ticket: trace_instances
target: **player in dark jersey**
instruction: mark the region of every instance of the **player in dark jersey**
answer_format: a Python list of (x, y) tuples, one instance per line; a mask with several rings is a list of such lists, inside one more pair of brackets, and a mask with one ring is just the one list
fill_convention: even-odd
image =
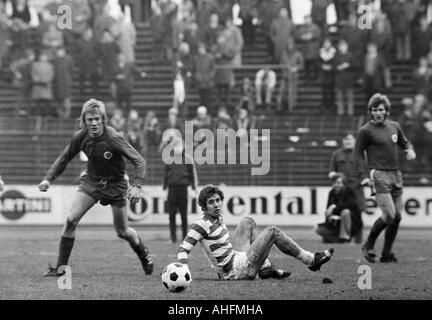
[[(146, 163), (142, 156), (113, 128), (106, 125), (107, 116), (103, 102), (93, 99), (84, 102), (80, 118), (80, 124), (81, 130), (75, 132), (69, 144), (51, 166), (43, 180), (39, 185), (40, 191), (44, 192), (48, 190), (51, 182), (63, 172), (69, 162), (82, 150), (88, 158), (87, 170), (80, 178), (80, 185), (74, 199), (61, 236), (57, 265), (49, 268), (45, 276), (59, 276), (64, 273), (59, 270), (59, 266), (66, 266), (73, 247), (75, 236), (75, 230), (81, 218), (99, 201), (102, 205), (111, 205), (114, 219), (114, 225), (118, 236), (128, 242), (139, 258), (146, 274), (151, 274), (153, 270), (153, 263), (148, 250), (135, 230), (128, 226), (126, 199), (128, 199), (133, 203), (139, 202), (146, 169)], [(129, 160), (135, 168), (130, 187), (125, 177), (125, 162), (123, 157)]]
[[(381, 232), (386, 229), (383, 247), (380, 262), (397, 262), (395, 255), (391, 252), (392, 246), (397, 234), (401, 218), (402, 202), (402, 174), (399, 168), (399, 148), (406, 152), (406, 160), (414, 160), (416, 155), (412, 145), (407, 139), (398, 123), (387, 119), (391, 105), (387, 97), (377, 92), (369, 99), (368, 108), (371, 118), (368, 123), (359, 129), (358, 138), (354, 149), (355, 163), (355, 168), (362, 180), (362, 184), (371, 186), (376, 194), (377, 205), (382, 211), (382, 216), (376, 220), (362, 249), (365, 258), (370, 262), (375, 262), (376, 255), (374, 249), (375, 241)], [(369, 171), (369, 177), (364, 170), (365, 152)]]

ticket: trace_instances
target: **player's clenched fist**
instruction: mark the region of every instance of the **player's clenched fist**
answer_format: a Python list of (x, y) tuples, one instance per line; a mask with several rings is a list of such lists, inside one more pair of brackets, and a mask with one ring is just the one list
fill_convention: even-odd
[(127, 193), (127, 197), (131, 204), (135, 204), (136, 203), (140, 200), (141, 196), (141, 187), (139, 186), (132, 186), (128, 189)]
[(411, 150), (407, 150), (406, 153), (406, 159), (410, 161), (410, 160), (414, 160), (416, 158), (416, 154), (415, 151), (410, 149)]
[(38, 185), (40, 191), (43, 192), (47, 191), (48, 190), (50, 186), (50, 182), (47, 180), (43, 180), (39, 185), (39, 187)]

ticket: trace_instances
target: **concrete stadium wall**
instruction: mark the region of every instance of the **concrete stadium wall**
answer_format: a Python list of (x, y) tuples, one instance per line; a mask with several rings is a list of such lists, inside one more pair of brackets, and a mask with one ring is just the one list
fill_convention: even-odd
[[(244, 216), (250, 216), (254, 218), (258, 225), (299, 226), (312, 226), (323, 221), (329, 187), (279, 187), (221, 186), (225, 194), (224, 209), (224, 222), (228, 225), (236, 225)], [(60, 225), (64, 222), (76, 190), (77, 186), (63, 186), (54, 184), (47, 193), (39, 192), (37, 186), (21, 185), (8, 185), (0, 196), (0, 225)], [(128, 207), (129, 220), (135, 225), (167, 225), (168, 221), (164, 200), (164, 192), (160, 186), (148, 186), (143, 189), (143, 198), (137, 205)], [(405, 187), (403, 196), (404, 206), (402, 225), (416, 227), (432, 227), (432, 193), (430, 187)], [(96, 204), (83, 219), (81, 223), (86, 224), (107, 225), (112, 224), (112, 216), (109, 208)], [(362, 216), (366, 226), (370, 226), (380, 214), (374, 199), (369, 196), (370, 191), (365, 189), (368, 207), (367, 213)], [(202, 211), (197, 205), (196, 200), (191, 198), (189, 204), (189, 222), (193, 222)], [(180, 218), (177, 214), (178, 223)]]

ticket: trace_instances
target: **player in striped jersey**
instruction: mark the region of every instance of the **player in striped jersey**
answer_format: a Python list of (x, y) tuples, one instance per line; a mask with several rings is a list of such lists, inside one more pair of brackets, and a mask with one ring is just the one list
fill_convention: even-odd
[(223, 216), (222, 205), (224, 198), (223, 192), (217, 186), (207, 185), (201, 191), (197, 200), (204, 212), (203, 216), (191, 225), (189, 232), (178, 250), (178, 262), (187, 264), (189, 253), (198, 241), (204, 250), (212, 266), (221, 278), (226, 280), (249, 279), (254, 279), (257, 274), (262, 278), (285, 278), (291, 273), (281, 270), (274, 269), (267, 258), (273, 243), (284, 253), (294, 257), (306, 264), (311, 271), (316, 271), (332, 257), (333, 248), (314, 254), (303, 249), (280, 229), (274, 226), (267, 227), (261, 234), (257, 235), (255, 220), (249, 217), (243, 218), (237, 227), (231, 240), (227, 229), (222, 220)]

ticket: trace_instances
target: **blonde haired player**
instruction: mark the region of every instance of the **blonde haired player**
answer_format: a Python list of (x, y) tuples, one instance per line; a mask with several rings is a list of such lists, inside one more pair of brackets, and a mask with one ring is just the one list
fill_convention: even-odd
[[(88, 158), (87, 170), (80, 178), (80, 184), (72, 203), (62, 234), (60, 242), (58, 260), (55, 267), (50, 266), (45, 276), (59, 276), (63, 274), (58, 267), (67, 265), (73, 246), (75, 238), (75, 230), (81, 218), (99, 201), (102, 206), (110, 205), (112, 209), (115, 229), (118, 236), (128, 242), (139, 258), (146, 274), (151, 274), (153, 270), (153, 263), (148, 250), (135, 230), (128, 226), (126, 201), (127, 197), (133, 204), (139, 201), (146, 170), (146, 163), (142, 156), (114, 129), (106, 125), (107, 118), (104, 103), (98, 100), (90, 99), (84, 103), (80, 118), (80, 130), (75, 132), (69, 144), (51, 166), (39, 186), (40, 191), (44, 192), (48, 190), (51, 184), (64, 170), (69, 162), (82, 150)], [(125, 177), (125, 162), (123, 157), (129, 160), (135, 167), (130, 189)]]

